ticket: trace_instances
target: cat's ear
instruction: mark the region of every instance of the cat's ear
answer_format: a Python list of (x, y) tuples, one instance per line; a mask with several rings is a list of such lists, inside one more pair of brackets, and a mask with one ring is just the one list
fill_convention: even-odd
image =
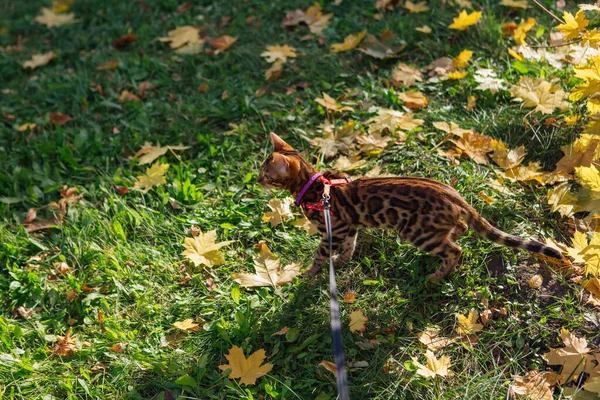
[(283, 140), (276, 134), (274, 132), (270, 132), (270, 137), (275, 151), (288, 150), (293, 150), (293, 148)]
[(270, 166), (271, 168), (271, 172), (275, 174), (278, 177), (283, 177), (287, 176), (290, 164), (290, 160), (287, 156), (277, 153), (272, 153), (273, 160)]

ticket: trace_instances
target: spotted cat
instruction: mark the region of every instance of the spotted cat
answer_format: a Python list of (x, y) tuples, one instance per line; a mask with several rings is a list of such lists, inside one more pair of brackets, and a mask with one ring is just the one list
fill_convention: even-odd
[[(438, 255), (441, 259), (441, 267), (427, 277), (432, 281), (438, 281), (448, 275), (459, 261), (462, 251), (456, 240), (470, 227), (483, 237), (497, 243), (526, 250), (560, 260), (565, 260), (560, 252), (537, 241), (510, 235), (494, 227), (486, 220), (452, 187), (431, 179), (414, 177), (383, 177), (379, 178), (362, 178), (330, 188), (332, 213), (332, 249), (340, 251), (337, 262), (349, 261), (355, 249), (358, 228), (388, 228), (397, 230), (402, 239), (410, 242), (426, 252)], [(307, 274), (314, 275), (320, 270), (329, 256), (329, 249), (322, 211), (318, 208), (326, 180), (345, 178), (344, 174), (330, 172), (321, 177), (312, 165), (276, 134), (270, 133), (274, 150), (263, 163), (258, 180), (263, 187), (285, 189), (297, 198), (297, 204), (301, 205), (306, 216), (321, 231), (322, 239), (312, 266), (307, 270)]]

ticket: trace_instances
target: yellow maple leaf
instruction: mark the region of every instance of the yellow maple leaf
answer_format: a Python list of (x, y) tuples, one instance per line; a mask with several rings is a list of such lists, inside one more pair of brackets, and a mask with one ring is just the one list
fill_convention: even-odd
[(519, 53), (514, 50), (510, 48), (508, 48), (508, 51), (509, 55), (510, 55), (517, 60), (520, 61), (524, 60), (524, 58), (523, 54)]
[(580, 253), (582, 254), (585, 261), (585, 267), (586, 273), (593, 275), (595, 277), (600, 277), (600, 233), (594, 231), (594, 233), (588, 244)]
[(283, 201), (276, 198), (271, 199), (268, 204), (269, 207), (272, 211), (265, 213), (262, 218), (262, 222), (269, 222), (272, 228), (276, 226), (283, 222), (283, 220), (293, 218), (293, 214), (290, 209), (290, 205), (295, 201), (293, 199), (288, 197), (283, 199)]
[(353, 111), (353, 108), (349, 106), (344, 106), (336, 102), (336, 100), (324, 92), (322, 92), (323, 98), (314, 98), (315, 101), (320, 104), (328, 110), (335, 112), (348, 111)]
[(590, 189), (592, 198), (600, 198), (600, 172), (592, 163), (589, 167), (576, 167), (575, 172), (577, 177), (577, 181), (584, 187)]
[(557, 29), (565, 34), (565, 40), (572, 39), (578, 37), (580, 32), (585, 30), (585, 28), (589, 25), (590, 21), (585, 19), (585, 14), (580, 9), (574, 17), (569, 11), (564, 11), (563, 18), (565, 23), (558, 26), (557, 25)]
[(572, 247), (567, 247), (567, 254), (573, 258), (573, 262), (582, 264), (586, 262), (583, 256), (583, 251), (588, 247), (588, 242), (586, 234), (582, 232), (576, 231), (573, 236), (572, 241)]
[(468, 14), (466, 10), (462, 10), (457, 17), (453, 18), (453, 23), (449, 25), (450, 29), (462, 30), (466, 30), (468, 27), (477, 23), (481, 17), (482, 13), (481, 11), (475, 11)]
[(177, 49), (187, 45), (191, 45), (203, 43), (205, 42), (200, 38), (199, 31), (196, 27), (192, 26), (182, 26), (169, 31), (167, 37), (160, 37), (158, 40), (162, 42), (170, 42), (170, 48)]
[(166, 183), (165, 174), (170, 165), (168, 164), (160, 164), (160, 162), (156, 162), (150, 167), (146, 169), (146, 174), (144, 175), (137, 176), (138, 181), (134, 185), (134, 189), (142, 189), (142, 193), (147, 193), (153, 186), (157, 186)]
[(468, 72), (466, 71), (451, 71), (453, 72), (448, 72), (447, 77), (453, 80), (458, 80), (463, 78), (467, 76)]
[(515, 8), (521, 8), (525, 9), (529, 8), (529, 5), (527, 4), (527, 0), (503, 0), (498, 4), (500, 5)]
[(24, 123), (17, 127), (17, 131), (21, 132), (32, 131), (37, 127), (37, 124), (33, 123)]
[(75, 18), (75, 14), (73, 13), (58, 14), (49, 9), (45, 7), (41, 9), (41, 14), (35, 18), (35, 21), (41, 24), (45, 25), (49, 28), (56, 27), (73, 24), (78, 21)]
[(424, 26), (415, 28), (415, 30), (416, 30), (423, 33), (428, 34), (432, 32), (431, 28), (429, 26), (425, 25)]
[(560, 348), (550, 348), (550, 351), (542, 355), (542, 358), (547, 361), (550, 365), (562, 365), (559, 380), (562, 385), (568, 382), (566, 381), (579, 379), (580, 373), (590, 373), (595, 369), (594, 358), (587, 346), (587, 340), (576, 336), (572, 333), (565, 329), (561, 329), (561, 338), (566, 347)]
[(63, 13), (67, 11), (74, 2), (74, 0), (53, 0), (52, 2), (52, 6), (51, 10), (55, 13)]
[(405, 131), (409, 131), (423, 124), (425, 120), (418, 119), (414, 119), (414, 115), (411, 113), (406, 113), (396, 110), (379, 108), (377, 111), (377, 116), (373, 117), (366, 121), (369, 126), (368, 132), (371, 133), (388, 131), (390, 133), (394, 133), (397, 129), (401, 129)]
[(595, 97), (600, 90), (600, 56), (596, 56), (591, 58), (588, 65), (583, 65), (575, 66), (575, 76), (584, 80), (584, 82), (574, 88), (569, 96), (570, 101), (578, 101), (587, 96), (594, 96), (588, 100), (588, 110), (591, 112), (597, 108), (598, 108), (598, 99)]
[(330, 46), (330, 50), (337, 53), (346, 51), (351, 50), (357, 47), (364, 37), (368, 31), (365, 30), (355, 35), (351, 34), (346, 36), (343, 43), (335, 43)]
[(237, 346), (233, 346), (225, 357), (230, 362), (227, 364), (219, 365), (219, 369), (223, 371), (231, 369), (231, 372), (228, 377), (234, 379), (240, 378), (239, 384), (254, 385), (257, 379), (265, 375), (272, 369), (273, 365), (270, 363), (266, 363), (261, 365), (266, 357), (264, 349), (260, 349), (255, 352), (246, 358), (242, 349)]
[(551, 114), (557, 107), (561, 112), (569, 108), (571, 103), (565, 102), (566, 94), (557, 83), (549, 82), (542, 78), (533, 79), (528, 77), (521, 77), (520, 81), (509, 90), (514, 98), (513, 100), (522, 102), (525, 107), (535, 107), (533, 111), (538, 111), (544, 114)]
[(440, 121), (436, 122), (433, 122), (433, 126), (436, 128), (441, 130), (449, 134), (461, 137), (466, 133), (474, 132), (472, 131), (474, 130), (460, 128), (456, 123), (452, 122), (449, 123), (445, 122)]
[(548, 202), (551, 206), (551, 211), (557, 211), (563, 216), (569, 216), (573, 213), (574, 205), (576, 199), (570, 192), (570, 186), (571, 186), (569, 182), (564, 182), (559, 185), (549, 190), (547, 196)]
[(418, 109), (426, 106), (428, 103), (427, 97), (422, 93), (418, 91), (413, 91), (411, 92), (404, 92), (398, 93), (398, 98), (403, 101), (405, 106), (411, 109)]
[(428, 348), (426, 349), (433, 351), (437, 351), (443, 348), (448, 345), (456, 342), (457, 338), (448, 338), (440, 336), (438, 330), (431, 327), (427, 327), (424, 332), (416, 333), (420, 342)]
[(513, 33), (513, 37), (517, 45), (522, 45), (526, 43), (526, 34), (535, 26), (536, 20), (530, 17), (526, 20), (521, 20), (518, 26), (514, 29)]
[(350, 318), (349, 327), (351, 332), (362, 331), (366, 329), (365, 325), (368, 320), (368, 318), (363, 314), (362, 310), (355, 310), (350, 314)]
[(176, 150), (184, 150), (189, 148), (189, 146), (178, 145), (176, 146), (168, 146), (162, 147), (158, 142), (155, 146), (148, 142), (145, 142), (143, 147), (133, 156), (138, 159), (138, 164), (141, 165), (152, 163), (154, 161), (159, 157), (165, 154), (169, 150), (173, 151)]
[(414, 363), (418, 368), (416, 373), (426, 378), (435, 378), (436, 376), (440, 376), (444, 377), (448, 376), (453, 373), (448, 369), (451, 367), (450, 356), (443, 356), (438, 359), (435, 357), (434, 353), (427, 349), (425, 356), (427, 361), (426, 366), (418, 362), (416, 357), (411, 357)]
[[(292, 224), (292, 225), (301, 229), (303, 229), (310, 235), (316, 234), (321, 232), (318, 229), (311, 221), (304, 217), (303, 217), (296, 219)], [(343, 171), (345, 169), (343, 168), (338, 168), (336, 165), (335, 169)], [(362, 160), (364, 165), (366, 161)], [(340, 159), (342, 158), (341, 156)]]
[(186, 249), (181, 254), (194, 263), (195, 266), (205, 265), (209, 267), (216, 265), (221, 265), (225, 263), (225, 260), (223, 255), (219, 249), (234, 242), (232, 241), (227, 241), (216, 243), (216, 230), (213, 230), (206, 233), (198, 232), (197, 236), (190, 238), (185, 238), (183, 245)]
[(323, 14), (319, 3), (315, 3), (315, 4), (307, 9), (302, 21), (308, 25), (310, 32), (317, 34), (321, 34), (323, 30), (327, 28), (329, 24), (330, 20), (333, 16), (333, 13)]
[(287, 58), (296, 58), (297, 54), (295, 48), (287, 45), (279, 46), (281, 45), (275, 45), (273, 46), (267, 46), (265, 51), (260, 54), (261, 56), (265, 58), (267, 62), (271, 63), (275, 63), (279, 60), (284, 63), (287, 62)]
[(473, 54), (473, 52), (467, 49), (465, 49), (455, 58), (453, 60), (453, 64), (455, 68), (462, 68), (466, 67)]
[(483, 329), (483, 325), (478, 323), (477, 322), (479, 315), (475, 309), (472, 309), (467, 316), (460, 314), (455, 314), (457, 320), (458, 326), (456, 329), (457, 334), (463, 336), (473, 334)]
[(413, 3), (412, 1), (408, 0), (407, 0), (404, 5), (404, 9), (405, 8), (411, 13), (416, 13), (425, 12), (429, 10), (431, 9), (426, 5), (426, 1), (421, 1), (417, 3)]
[(488, 136), (480, 134), (476, 132), (466, 132), (458, 139), (449, 139), (450, 142), (454, 143), (459, 154), (465, 154), (474, 161), (479, 164), (487, 165), (489, 162), (486, 154), (492, 151), (492, 138)]
[(279, 259), (269, 250), (266, 244), (261, 244), (260, 256), (254, 259), (255, 274), (243, 273), (234, 274), (233, 279), (244, 287), (254, 287), (271, 286), (274, 288), (290, 282), (301, 273), (301, 264), (298, 262), (281, 267)]
[(497, 140), (493, 140), (491, 144), (492, 148), (494, 152), (490, 156), (497, 165), (506, 170), (507, 169), (513, 168), (521, 164), (525, 156), (525, 146), (520, 146), (509, 151), (504, 142)]
[(193, 331), (197, 331), (201, 328), (198, 324), (194, 323), (192, 319), (186, 319), (186, 320), (173, 323), (173, 326), (179, 329), (187, 331), (188, 330)]
[(392, 79), (395, 81), (405, 85), (406, 86), (411, 86), (418, 82), (423, 82), (423, 76), (419, 69), (408, 65), (404, 63), (399, 63), (395, 70), (393, 72)]
[(32, 59), (27, 61), (23, 63), (23, 68), (27, 68), (34, 69), (40, 66), (47, 65), (50, 61), (56, 57), (56, 53), (54, 51), (50, 51), (42, 54), (36, 54), (32, 56)]

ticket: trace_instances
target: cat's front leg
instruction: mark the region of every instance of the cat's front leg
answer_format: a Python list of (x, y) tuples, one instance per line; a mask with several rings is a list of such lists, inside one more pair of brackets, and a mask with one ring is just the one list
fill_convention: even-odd
[[(327, 262), (329, 257), (329, 243), (326, 232), (322, 232), (322, 239), (315, 255), (315, 258), (312, 264), (306, 271), (306, 275), (313, 276), (317, 274)], [(332, 250), (335, 252), (345, 240), (348, 236), (349, 228), (345, 225), (340, 225), (338, 226), (333, 226), (332, 231)]]

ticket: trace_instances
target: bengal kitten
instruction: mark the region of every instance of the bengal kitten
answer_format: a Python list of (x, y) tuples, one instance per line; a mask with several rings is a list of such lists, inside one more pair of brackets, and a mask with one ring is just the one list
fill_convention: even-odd
[[(452, 187), (431, 179), (414, 177), (382, 177), (378, 178), (361, 178), (339, 186), (331, 187), (332, 227), (332, 249), (342, 248), (336, 262), (347, 262), (351, 257), (355, 249), (358, 228), (392, 228), (398, 231), (402, 239), (409, 241), (426, 252), (438, 255), (443, 260), (439, 269), (427, 277), (432, 281), (438, 281), (448, 275), (456, 266), (462, 253), (461, 247), (455, 242), (470, 227), (483, 237), (500, 244), (526, 250), (560, 260), (565, 260), (560, 252), (537, 241), (522, 238), (508, 234), (494, 227), (486, 220)], [(265, 189), (276, 188), (285, 189), (296, 197), (317, 172), (313, 166), (275, 133), (270, 133), (274, 150), (262, 165), (258, 181)], [(305, 206), (303, 210), (306, 216), (321, 231), (322, 239), (313, 264), (305, 273), (312, 276), (320, 270), (329, 256), (329, 248), (322, 212)], [(316, 203), (321, 199), (324, 183), (317, 179), (310, 185), (302, 198), (303, 203)], [(347, 175), (333, 172), (323, 174), (329, 179), (343, 178)]]

